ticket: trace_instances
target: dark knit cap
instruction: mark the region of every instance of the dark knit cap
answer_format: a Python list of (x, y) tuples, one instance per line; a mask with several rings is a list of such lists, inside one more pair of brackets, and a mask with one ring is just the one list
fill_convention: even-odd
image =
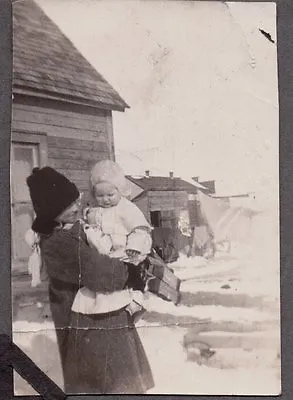
[(32, 174), (27, 179), (27, 184), (29, 188), (31, 198), (34, 210), (36, 214), (36, 218), (32, 226), (33, 230), (39, 233), (49, 234), (56, 225), (55, 219), (79, 197), (79, 192), (75, 184), (69, 181), (66, 177), (50, 167), (45, 167), (41, 169), (34, 167)]

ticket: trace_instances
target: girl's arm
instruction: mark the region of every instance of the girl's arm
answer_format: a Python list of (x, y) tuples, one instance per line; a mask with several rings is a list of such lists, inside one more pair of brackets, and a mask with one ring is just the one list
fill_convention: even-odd
[(105, 255), (101, 255), (95, 248), (90, 248), (85, 241), (85, 236), (83, 230), (76, 235), (74, 232), (62, 230), (54, 233), (50, 238), (44, 240), (42, 247), (42, 255), (44, 259), (49, 277), (81, 286), (84, 286), (93, 291), (104, 293), (123, 289), (127, 280), (128, 275), (127, 266), (122, 262), (117, 259), (113, 259)]

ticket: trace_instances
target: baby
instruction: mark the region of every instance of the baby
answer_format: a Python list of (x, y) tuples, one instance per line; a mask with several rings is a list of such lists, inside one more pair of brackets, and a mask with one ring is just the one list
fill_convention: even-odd
[(100, 253), (109, 255), (110, 257), (119, 258), (130, 263), (137, 265), (145, 259), (146, 255), (150, 252), (152, 244), (151, 233), (151, 227), (141, 211), (130, 201), (126, 198), (129, 194), (126, 179), (122, 170), (117, 164), (109, 160), (97, 163), (94, 167), (91, 173), (91, 182), (92, 192), (96, 202), (97, 207), (86, 210), (85, 215), (87, 221), (89, 225), (84, 227), (89, 243), (98, 249)]
[[(137, 206), (127, 199), (128, 193), (127, 181), (123, 171), (118, 164), (110, 160), (106, 160), (97, 163), (92, 170), (90, 180), (92, 193), (96, 203), (96, 207), (86, 209), (84, 216), (85, 220), (84, 229), (89, 244), (94, 247), (102, 254), (106, 254), (113, 258), (118, 258), (123, 261), (136, 266), (142, 262), (150, 252), (152, 246), (151, 227), (141, 211), (137, 207)], [(132, 300), (127, 308), (130, 313), (133, 314), (141, 310), (140, 300)]]

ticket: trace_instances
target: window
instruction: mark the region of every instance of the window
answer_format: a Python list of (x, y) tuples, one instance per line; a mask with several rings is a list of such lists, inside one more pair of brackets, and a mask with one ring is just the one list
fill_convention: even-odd
[(160, 211), (151, 211), (150, 213), (151, 221), (151, 225), (156, 228), (156, 227), (160, 227), (161, 225), (161, 215)]
[(29, 191), (26, 182), (27, 177), (31, 174), (33, 168), (39, 166), (43, 166), (46, 162), (45, 156), (47, 148), (43, 146), (43, 138), (38, 135), (20, 134), (14, 134), (12, 138), (11, 149), (11, 214), (12, 236), (11, 244), (12, 258), (12, 271), (23, 272), (27, 271), (27, 263), (31, 250), (25, 241), (25, 234), (32, 224), (34, 217), (34, 213), (30, 198)]
[(151, 223), (154, 228), (158, 227), (174, 229), (177, 227), (178, 219), (176, 215), (176, 211), (174, 210), (163, 210), (161, 211), (152, 211), (150, 212), (151, 218)]

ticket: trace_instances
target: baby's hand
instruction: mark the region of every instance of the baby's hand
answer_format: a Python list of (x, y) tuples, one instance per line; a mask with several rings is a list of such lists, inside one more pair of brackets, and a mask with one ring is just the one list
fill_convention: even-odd
[(134, 258), (138, 256), (139, 254), (140, 256), (140, 252), (136, 250), (132, 249), (128, 249), (127, 248), (126, 253), (129, 258)]
[(83, 228), (85, 233), (88, 238), (91, 237), (99, 238), (103, 235), (102, 234), (101, 228), (95, 225), (90, 225), (86, 223), (83, 223)]
[(88, 242), (90, 246), (95, 248), (102, 254), (107, 254), (109, 250), (105, 248), (104, 241), (104, 237), (100, 229), (86, 224), (84, 226), (84, 231), (86, 235), (87, 239)]
[(139, 251), (131, 249), (127, 249), (126, 252), (128, 258), (127, 262), (131, 263), (132, 264), (137, 266), (138, 265), (142, 262), (143, 262), (146, 256), (142, 254)]
[(89, 208), (87, 211), (86, 218), (87, 222), (91, 225), (95, 225), (96, 223), (96, 213), (95, 209), (93, 209)]

